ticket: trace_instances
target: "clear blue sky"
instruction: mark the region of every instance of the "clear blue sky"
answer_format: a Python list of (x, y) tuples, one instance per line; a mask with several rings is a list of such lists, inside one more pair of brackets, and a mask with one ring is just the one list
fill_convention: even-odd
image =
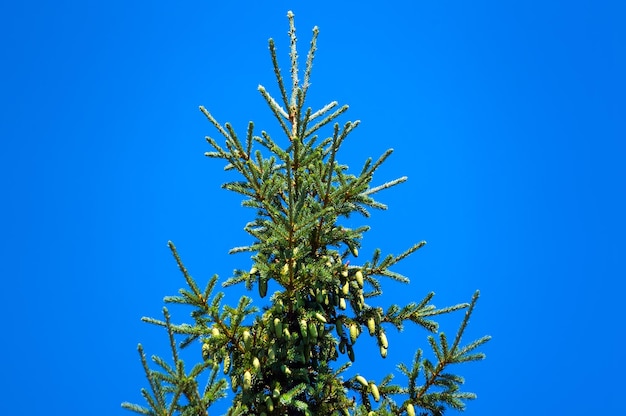
[[(260, 129), (276, 129), (256, 86), (260, 83), (275, 92), (266, 39), (276, 38), (282, 63), (287, 64), (287, 10), (294, 10), (303, 56), (314, 24), (321, 30), (310, 95), (314, 106), (334, 100), (351, 105), (347, 118), (363, 120), (339, 158), (358, 170), (364, 159), (392, 147), (397, 151), (376, 179), (379, 183), (407, 174), (409, 182), (379, 196), (391, 209), (373, 214), (362, 252), (364, 257), (376, 247), (395, 254), (423, 238), (430, 244), (396, 268), (411, 277), (412, 285), (385, 284), (387, 301), (409, 302), (434, 289), (438, 307), (468, 300), (476, 288), (483, 294), (468, 332), (468, 339), (490, 333), (486, 362), (458, 368), (479, 399), (469, 403), (466, 415), (579, 415), (623, 413), (625, 363), (623, 357), (626, 208), (626, 8), (621, 1), (411, 1), (375, 3), (344, 1), (295, 2), (111, 1), (4, 2), (0, 9), (0, 114), (2, 207), (3, 359), (2, 415), (131, 415), (119, 407), (123, 400), (142, 402), (138, 390), (146, 384), (135, 350), (140, 341), (150, 353), (167, 351), (164, 331), (139, 322), (142, 315), (159, 316), (164, 295), (174, 294), (183, 283), (165, 243), (173, 239), (192, 274), (202, 282), (215, 272), (226, 279), (234, 268), (249, 267), (247, 256), (227, 256), (227, 249), (251, 241), (241, 229), (254, 213), (239, 207), (240, 199), (219, 188), (227, 178), (220, 163), (204, 158), (204, 135), (216, 133), (196, 107), (203, 105), (241, 131), (252, 118)], [(371, 378), (393, 370), (395, 361), (410, 360), (414, 348), (426, 347), (424, 331), (412, 327), (400, 336), (391, 332), (389, 357), (385, 362), (372, 361)], [(442, 329), (454, 332), (459, 315)], [(186, 320), (187, 312), (175, 311), (176, 321)], [(227, 295), (232, 301), (242, 293), (234, 289)]]

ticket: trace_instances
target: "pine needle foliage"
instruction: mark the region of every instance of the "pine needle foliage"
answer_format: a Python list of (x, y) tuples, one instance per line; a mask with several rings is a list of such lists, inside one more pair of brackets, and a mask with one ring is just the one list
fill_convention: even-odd
[[(252, 121), (242, 139), (228, 123), (220, 124), (204, 106), (199, 108), (226, 141), (222, 144), (212, 137), (206, 137), (212, 149), (205, 155), (226, 162), (226, 170), (236, 171), (241, 179), (223, 184), (224, 188), (244, 196), (243, 206), (255, 209), (256, 217), (244, 227), (253, 239), (252, 244), (232, 249), (231, 253), (251, 252), (252, 268), (238, 269), (222, 286), (242, 284), (265, 299), (270, 281), (279, 288), (261, 310), (253, 305), (252, 297), (242, 296), (236, 306), (222, 305), (223, 292), (213, 293), (219, 278), (212, 276), (203, 291), (184, 266), (173, 243), (168, 243), (187, 285), (177, 296), (167, 296), (164, 302), (190, 306), (193, 323), (173, 324), (167, 308), (163, 308), (163, 319), (143, 318), (145, 322), (164, 327), (168, 335), (172, 365), (161, 357), (151, 356), (152, 368), (140, 344), (138, 349), (149, 387), (141, 390), (146, 406), (125, 403), (121, 406), (144, 415), (208, 415), (210, 406), (232, 389), (232, 403), (226, 415), (442, 415), (448, 408), (464, 410), (466, 401), (476, 396), (461, 390), (464, 379), (449, 370), (452, 365), (484, 359), (478, 348), (490, 339), (486, 336), (465, 345), (461, 340), (480, 293), (476, 292), (470, 302), (439, 309), (430, 303), (435, 293), (428, 293), (421, 301), (382, 309), (374, 303), (381, 294), (381, 277), (408, 283), (408, 278), (390, 269), (426, 244), (422, 240), (399, 255), (382, 255), (378, 249), (369, 261), (355, 265), (363, 235), (369, 227), (349, 228), (341, 224), (354, 213), (369, 217), (369, 210), (387, 208), (372, 196), (405, 181), (405, 177), (372, 187), (373, 174), (392, 153), (389, 149), (375, 161), (368, 159), (356, 175), (336, 159), (342, 143), (360, 123), (356, 121), (337, 122), (349, 107), (333, 102), (315, 111), (305, 106), (319, 31), (314, 29), (301, 82), (293, 12), (289, 12), (290, 81), (282, 77), (273, 40), (268, 41), (280, 98), (273, 97), (262, 85), (258, 88), (286, 138), (278, 141), (265, 131), (256, 136)], [(398, 364), (398, 372), (407, 379), (400, 385), (392, 383), (392, 374), (377, 382), (362, 375), (346, 375), (350, 364), (356, 360), (354, 346), (366, 334), (377, 344), (381, 358), (386, 358), (389, 346), (386, 334), (391, 327), (401, 331), (409, 321), (431, 333), (427, 338), (434, 359), (428, 359), (420, 348), (410, 366)], [(461, 310), (466, 312), (453, 340), (438, 330), (437, 316)], [(198, 362), (188, 371), (178, 350), (199, 345)]]

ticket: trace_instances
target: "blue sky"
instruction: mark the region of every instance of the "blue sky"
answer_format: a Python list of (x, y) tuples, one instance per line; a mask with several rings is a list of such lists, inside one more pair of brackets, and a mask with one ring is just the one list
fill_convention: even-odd
[[(254, 213), (239, 207), (240, 199), (219, 188), (228, 178), (219, 162), (206, 159), (204, 135), (218, 136), (196, 107), (204, 104), (220, 121), (231, 121), (240, 132), (252, 118), (259, 129), (276, 129), (271, 115), (256, 89), (259, 83), (275, 92), (266, 39), (275, 38), (284, 68), (287, 64), (287, 10), (294, 10), (303, 56), (314, 24), (321, 29), (310, 94), (312, 107), (334, 100), (351, 105), (346, 119), (363, 121), (341, 152), (339, 160), (359, 169), (363, 161), (393, 146), (395, 153), (376, 178), (379, 183), (407, 174), (409, 182), (379, 195), (391, 209), (372, 215), (361, 252), (365, 258), (376, 247), (395, 254), (424, 238), (429, 244), (395, 269), (411, 277), (411, 285), (384, 284), (386, 302), (409, 302), (434, 289), (438, 307), (469, 300), (476, 288), (482, 296), (467, 333), (469, 339), (490, 333), (494, 339), (484, 347), (488, 360), (458, 369), (479, 399), (469, 403), (466, 415), (621, 414), (625, 369), (622, 352), (626, 191), (626, 28), (626, 8), (621, 1), (563, 1), (317, 2), (125, 2), (113, 0), (105, 2), (5, 2), (0, 8), (1, 187), (4, 196), (2, 230), (4, 325), (1, 347), (4, 358), (3, 414), (25, 416), (45, 414), (132, 414), (120, 408), (121, 401), (140, 402), (144, 378), (135, 350), (140, 341), (150, 353), (166, 353), (166, 334), (139, 321), (142, 315), (159, 316), (163, 296), (174, 294), (184, 283), (165, 244), (172, 239), (190, 271), (201, 283), (215, 272), (225, 280), (235, 268), (249, 267), (247, 256), (228, 256), (227, 249), (250, 242), (242, 228)], [(409, 327), (401, 336), (390, 332), (390, 357), (365, 369), (378, 378), (425, 345), (425, 332)], [(443, 321), (443, 329), (454, 334), (460, 315)], [(176, 321), (186, 320), (187, 311), (174, 311)], [(230, 290), (226, 299), (236, 300), (242, 291)], [(210, 414), (222, 414), (226, 402)]]

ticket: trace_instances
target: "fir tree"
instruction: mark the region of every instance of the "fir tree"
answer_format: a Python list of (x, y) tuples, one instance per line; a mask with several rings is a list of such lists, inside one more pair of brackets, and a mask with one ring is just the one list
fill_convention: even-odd
[[(213, 276), (203, 290), (187, 271), (171, 241), (169, 246), (188, 286), (177, 296), (166, 297), (164, 302), (191, 306), (193, 323), (173, 324), (167, 308), (163, 309), (164, 319), (142, 318), (147, 322), (164, 327), (168, 333), (173, 363), (153, 355), (151, 368), (140, 344), (139, 353), (150, 387), (141, 390), (148, 407), (123, 402), (123, 407), (146, 415), (208, 415), (210, 406), (231, 388), (234, 396), (227, 415), (442, 415), (447, 408), (465, 409), (465, 401), (476, 396), (460, 390), (464, 379), (449, 370), (451, 365), (484, 359), (476, 349), (490, 339), (486, 336), (464, 345), (461, 339), (478, 298), (477, 291), (469, 302), (437, 310), (430, 302), (434, 294), (429, 292), (421, 301), (384, 309), (375, 305), (381, 293), (381, 277), (408, 283), (408, 279), (390, 268), (426, 244), (421, 241), (399, 255), (383, 255), (377, 249), (369, 261), (356, 265), (361, 241), (368, 227), (349, 228), (341, 224), (355, 212), (368, 218), (369, 210), (387, 208), (372, 196), (405, 181), (405, 177), (372, 187), (373, 174), (392, 153), (390, 149), (375, 161), (368, 159), (358, 174), (350, 173), (336, 158), (341, 145), (360, 122), (336, 122), (349, 108), (333, 102), (316, 111), (305, 106), (319, 29), (314, 28), (301, 82), (300, 78), (293, 13), (289, 12), (290, 60), (290, 93), (279, 69), (274, 41), (268, 40), (280, 98), (275, 100), (262, 85), (258, 87), (286, 138), (278, 141), (264, 131), (256, 135), (251, 121), (242, 140), (228, 122), (222, 125), (202, 106), (201, 111), (225, 139), (224, 146), (211, 136), (206, 138), (213, 150), (205, 155), (226, 161), (226, 170), (235, 170), (242, 178), (222, 186), (246, 197), (242, 205), (255, 209), (256, 217), (244, 227), (254, 240), (250, 245), (232, 249), (230, 253), (251, 252), (251, 267), (237, 270), (222, 286), (242, 284), (266, 298), (270, 280), (280, 288), (260, 311), (249, 296), (242, 296), (236, 306), (222, 305), (223, 292), (213, 294), (218, 278)], [(434, 358), (428, 359), (420, 348), (410, 366), (401, 363), (396, 369), (406, 378), (402, 385), (392, 384), (392, 374), (378, 381), (347, 371), (355, 357), (354, 347), (357, 342), (377, 342), (382, 359), (388, 355), (387, 330), (394, 328), (401, 331), (408, 321), (432, 333), (427, 339)], [(458, 310), (466, 311), (456, 335), (449, 340), (432, 318)], [(179, 356), (180, 348), (199, 346), (198, 361), (189, 371)], [(330, 126), (328, 135), (321, 133)]]

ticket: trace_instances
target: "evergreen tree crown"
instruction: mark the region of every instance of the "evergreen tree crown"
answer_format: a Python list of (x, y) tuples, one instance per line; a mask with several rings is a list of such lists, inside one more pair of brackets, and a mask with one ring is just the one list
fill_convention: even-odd
[[(301, 82), (293, 12), (289, 12), (290, 66), (289, 92), (279, 67), (274, 40), (268, 42), (280, 98), (276, 100), (262, 85), (258, 88), (284, 133), (283, 145), (264, 130), (256, 136), (252, 121), (242, 139), (228, 123), (220, 124), (204, 106), (199, 108), (226, 141), (222, 144), (212, 137), (206, 138), (212, 149), (205, 156), (225, 161), (225, 169), (238, 172), (239, 180), (224, 183), (223, 187), (244, 196), (243, 206), (255, 209), (256, 217), (244, 227), (254, 240), (250, 245), (233, 248), (230, 253), (251, 252), (252, 268), (238, 269), (222, 286), (240, 284), (266, 298), (270, 281), (279, 288), (262, 310), (254, 306), (251, 296), (242, 296), (235, 307), (221, 304), (223, 293), (213, 293), (218, 280), (214, 275), (202, 291), (184, 266), (172, 242), (168, 244), (188, 286), (177, 295), (164, 298), (166, 303), (191, 305), (193, 324), (174, 324), (166, 307), (163, 320), (143, 317), (143, 321), (167, 328), (174, 365), (159, 357), (151, 357), (158, 369), (151, 369), (141, 344), (138, 351), (151, 388), (141, 390), (148, 407), (123, 402), (124, 407), (145, 415), (208, 415), (208, 409), (215, 401), (226, 396), (228, 385), (234, 393), (228, 415), (416, 415), (441, 415), (447, 408), (464, 409), (466, 400), (476, 396), (460, 390), (464, 378), (447, 372), (449, 365), (485, 358), (475, 350), (490, 339), (486, 336), (463, 346), (460, 341), (478, 298), (477, 291), (470, 302), (439, 309), (430, 304), (434, 293), (427, 294), (421, 301), (381, 308), (373, 303), (382, 293), (380, 278), (387, 277), (408, 284), (408, 278), (390, 269), (426, 243), (421, 241), (400, 254), (383, 256), (377, 248), (369, 261), (357, 265), (362, 238), (368, 227), (348, 228), (344, 220), (356, 213), (368, 217), (370, 209), (387, 209), (373, 196), (406, 180), (406, 176), (372, 187), (374, 173), (392, 153), (391, 148), (376, 160), (367, 159), (357, 175), (337, 161), (338, 150), (360, 121), (337, 122), (349, 107), (332, 102), (315, 111), (305, 105), (317, 46), (318, 29), (314, 27)], [(405, 386), (392, 384), (391, 374), (377, 383), (360, 375), (346, 376), (346, 371), (355, 358), (354, 346), (365, 332), (377, 344), (381, 357), (386, 358), (389, 345), (386, 334), (388, 327), (400, 330), (410, 321), (432, 333), (427, 339), (436, 360), (430, 360), (418, 349), (410, 367), (400, 363), (398, 370), (408, 379)], [(435, 316), (465, 309), (459, 330), (452, 341), (439, 331)], [(201, 344), (201, 360), (188, 372), (178, 353), (180, 348)], [(203, 387), (199, 384), (201, 376), (209, 380)]]

